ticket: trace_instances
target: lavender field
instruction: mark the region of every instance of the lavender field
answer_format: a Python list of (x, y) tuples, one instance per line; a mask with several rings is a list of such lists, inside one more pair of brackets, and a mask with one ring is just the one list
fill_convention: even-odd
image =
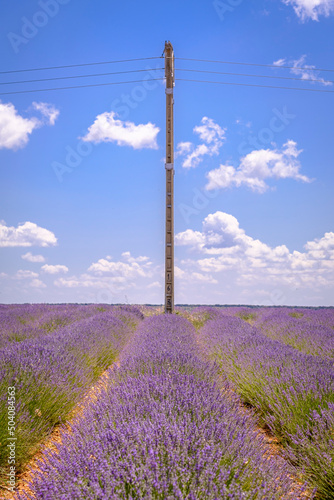
[[(87, 499), (210, 499), (295, 500), (309, 498), (334, 499), (334, 309), (221, 307), (177, 308), (174, 315), (164, 315), (156, 308), (129, 306), (87, 305), (12, 305), (0, 307), (1, 410), (0, 417), (1, 480), (3, 497), (20, 500)], [(15, 466), (15, 489), (10, 483), (8, 411), (10, 405), (15, 408)], [(105, 381), (90, 400), (91, 387), (99, 383), (102, 373)], [(15, 405), (9, 402), (8, 387), (15, 388)], [(80, 414), (73, 412), (82, 402)]]

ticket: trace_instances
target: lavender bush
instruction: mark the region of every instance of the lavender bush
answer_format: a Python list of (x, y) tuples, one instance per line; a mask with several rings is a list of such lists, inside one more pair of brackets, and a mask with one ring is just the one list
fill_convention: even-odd
[[(228, 376), (245, 401), (257, 409), (264, 423), (274, 432), (286, 449), (286, 456), (295, 464), (305, 469), (312, 482), (318, 489), (318, 493), (321, 498), (333, 498), (334, 478), (333, 418), (332, 413), (334, 398), (334, 368), (331, 360), (304, 354), (293, 348), (263, 335), (258, 330), (239, 318), (222, 316), (219, 319), (208, 321), (199, 333), (200, 340), (206, 344), (208, 351), (214, 359), (218, 361), (222, 369)], [(320, 449), (323, 458), (320, 459)]]
[(254, 324), (267, 336), (274, 339), (291, 346), (306, 354), (317, 355), (326, 358), (334, 359), (334, 309), (306, 309), (300, 308), (292, 310), (288, 308), (281, 308), (273, 310), (265, 310), (261, 312)]
[(1, 404), (0, 417), (0, 448), (2, 460), (1, 477), (5, 477), (7, 457), (7, 387), (16, 386), (16, 433), (17, 441), (16, 456), (18, 472), (36, 450), (40, 441), (48, 434), (55, 424), (65, 420), (68, 414), (74, 406), (83, 396), (85, 392), (99, 376), (113, 361), (133, 333), (133, 327), (142, 317), (140, 311), (117, 307), (104, 311), (82, 320), (57, 329), (41, 336), (14, 343), (8, 343), (0, 352), (0, 400)]
[(20, 342), (26, 339), (33, 339), (51, 332), (57, 329), (88, 317), (95, 315), (100, 311), (106, 310), (111, 306), (93, 305), (86, 306), (70, 304), (60, 305), (36, 304), (23, 304), (21, 305), (0, 305), (0, 349), (4, 347), (11, 342)]
[(282, 459), (268, 455), (263, 439), (257, 432), (254, 417), (240, 413), (239, 400), (228, 391), (225, 382), (219, 382), (216, 365), (203, 360), (195, 340), (195, 328), (183, 318), (163, 315), (145, 319), (120, 357), (120, 367), (110, 373), (110, 383), (97, 402), (87, 407), (83, 415), (74, 422), (70, 433), (64, 433), (57, 451), (47, 450), (39, 464), (29, 491), (18, 496), (20, 500), (129, 499), (222, 499), (284, 500), (290, 498), (296, 500), (302, 497), (303, 488), (293, 483), (290, 478), (292, 471)]

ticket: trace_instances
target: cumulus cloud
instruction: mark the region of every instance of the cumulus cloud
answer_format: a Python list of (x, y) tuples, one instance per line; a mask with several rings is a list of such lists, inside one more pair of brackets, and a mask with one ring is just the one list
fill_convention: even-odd
[(319, 20), (319, 16), (323, 16), (328, 17), (334, 10), (334, 0), (282, 0), (284, 4), (293, 6), (295, 12), (299, 18), (303, 21), (310, 19), (317, 21)]
[(132, 257), (131, 253), (128, 250), (127, 252), (123, 252), (122, 255), (123, 259), (127, 261), (127, 262), (134, 263), (147, 262), (149, 261), (149, 257), (146, 256)]
[(10, 103), (4, 104), (0, 102), (0, 149), (9, 149), (16, 150), (24, 147), (28, 143), (30, 134), (37, 128), (40, 126), (40, 121), (36, 118), (25, 118), (19, 115), (14, 105)]
[(319, 71), (315, 71), (315, 65), (309, 65), (305, 63), (307, 55), (303, 55), (298, 59), (293, 60), (279, 59), (273, 63), (276, 67), (286, 66), (290, 67), (290, 73), (294, 75), (299, 77), (301, 80), (308, 81), (311, 83), (319, 83), (325, 86), (333, 86), (332, 82), (324, 79), (319, 76)]
[(240, 164), (237, 169), (229, 165), (220, 165), (220, 167), (207, 173), (208, 184), (206, 186), (207, 191), (219, 188), (227, 188), (233, 186), (239, 187), (244, 185), (254, 191), (262, 193), (266, 191), (269, 187), (265, 180), (270, 178), (283, 179), (289, 178), (306, 182), (312, 182), (307, 176), (299, 174), (301, 166), (298, 158), (302, 150), (298, 150), (296, 142), (290, 140), (284, 144), (282, 149), (267, 149), (255, 150), (241, 158)]
[(273, 65), (279, 67), (285, 66), (286, 64), (286, 59), (285, 59), (281, 58), (283, 59), (278, 59), (278, 60), (273, 62)]
[(67, 266), (63, 265), (48, 265), (46, 264), (41, 267), (42, 271), (48, 274), (57, 274), (63, 272), (63, 273), (67, 273), (69, 269), (68, 268)]
[(21, 258), (29, 262), (37, 263), (41, 263), (45, 262), (45, 258), (41, 255), (34, 255), (30, 252), (27, 252), (27, 253), (21, 256)]
[(129, 281), (126, 277), (122, 276), (104, 276), (99, 274), (95, 275), (86, 273), (84, 273), (79, 276), (72, 276), (65, 278), (61, 278), (57, 279), (54, 283), (57, 287), (74, 288), (78, 288), (82, 287), (85, 288), (113, 290), (123, 290), (134, 287), (135, 285), (134, 281)]
[(0, 221), (0, 247), (22, 247), (39, 246), (44, 247), (56, 245), (57, 239), (52, 232), (44, 228), (40, 227), (36, 224), (28, 221), (24, 223), (19, 224), (17, 228), (12, 226), (7, 226), (4, 221)]
[(126, 279), (132, 279), (138, 277), (151, 277), (150, 267), (152, 263), (150, 262), (148, 257), (142, 256), (135, 258), (131, 256), (130, 252), (124, 252), (122, 255), (123, 261), (113, 261), (109, 259), (100, 259), (89, 267), (88, 271), (96, 274), (100, 276), (104, 275), (108, 275), (115, 278)]
[(148, 285), (147, 286), (148, 289), (155, 288), (162, 288), (162, 284), (160, 282), (156, 281), (154, 282), (153, 282)]
[(181, 246), (186, 246), (191, 245), (189, 246), (197, 247), (203, 245), (205, 241), (205, 239), (203, 235), (200, 231), (194, 231), (190, 229), (187, 230), (181, 233), (176, 234), (175, 237), (175, 244)]
[(192, 150), (193, 146), (194, 145), (190, 142), (181, 142), (177, 144), (177, 149), (174, 156), (176, 157), (187, 154), (188, 153)]
[(152, 263), (147, 256), (133, 257), (130, 252), (124, 252), (120, 260), (113, 260), (111, 256), (100, 259), (89, 266), (88, 271), (78, 276), (59, 277), (54, 283), (58, 288), (77, 288), (90, 289), (96, 300), (97, 294), (106, 292), (109, 297), (114, 298), (116, 294), (132, 289), (145, 290), (153, 290), (159, 288), (157, 269), (151, 269)]
[(133, 122), (123, 121), (117, 118), (118, 114), (112, 111), (110, 112), (105, 112), (97, 116), (93, 124), (88, 129), (88, 133), (82, 139), (87, 142), (101, 143), (102, 142), (116, 142), (117, 145), (122, 146), (130, 146), (134, 149), (141, 149), (145, 148), (154, 149), (158, 149), (157, 140), (157, 136), (160, 130), (157, 126), (151, 123), (135, 125)]
[(218, 281), (209, 274), (196, 271), (186, 271), (175, 265), (174, 272), (176, 280), (184, 285), (187, 284), (218, 284)]
[(182, 156), (186, 156), (183, 161), (182, 166), (185, 168), (191, 168), (196, 167), (203, 161), (203, 157), (207, 155), (210, 156), (217, 155), (224, 142), (226, 129), (222, 128), (210, 118), (206, 117), (203, 117), (199, 126), (195, 126), (193, 130), (199, 137), (202, 142), (203, 143), (196, 146), (190, 142), (180, 142), (177, 146), (175, 157)]
[[(25, 118), (19, 114), (15, 107), (12, 103), (2, 103), (0, 100), (0, 149), (9, 149), (16, 150), (25, 147), (29, 140), (31, 134), (35, 129), (44, 125), (44, 122), (35, 117)], [(59, 113), (53, 105), (46, 103), (38, 103), (34, 102), (33, 105), (34, 109), (41, 111), (43, 115), (47, 118), (49, 124), (53, 126)]]
[(33, 279), (30, 284), (31, 287), (38, 288), (46, 288), (46, 285), (39, 279)]
[(59, 115), (59, 110), (57, 110), (55, 106), (49, 103), (39, 102), (33, 102), (32, 105), (35, 110), (40, 111), (43, 116), (46, 120), (47, 124), (52, 125), (54, 125)]
[(146, 277), (147, 273), (144, 268), (137, 263), (136, 262), (130, 263), (118, 261), (118, 262), (107, 261), (106, 259), (99, 259), (98, 262), (94, 263), (89, 267), (88, 271), (95, 273), (98, 275), (108, 274), (115, 277), (130, 278), (139, 277), (137, 276)]
[(23, 279), (36, 278), (38, 277), (38, 273), (30, 271), (31, 270), (18, 270), (15, 275), (14, 277), (17, 279)]
[(230, 214), (219, 211), (209, 215), (204, 219), (202, 232), (189, 229), (176, 235), (175, 240), (177, 245), (186, 245), (201, 256), (196, 260), (187, 259), (181, 262), (187, 270), (184, 274), (190, 276), (192, 272), (209, 273), (217, 273), (233, 271), (237, 274), (240, 283), (252, 283), (254, 287), (260, 282), (269, 284), (280, 283), (313, 286), (334, 284), (334, 232), (327, 232), (322, 238), (307, 242), (304, 246), (304, 251), (300, 252), (295, 250), (291, 252), (284, 244), (272, 247), (265, 243), (246, 234), (245, 230), (241, 228), (238, 220)]

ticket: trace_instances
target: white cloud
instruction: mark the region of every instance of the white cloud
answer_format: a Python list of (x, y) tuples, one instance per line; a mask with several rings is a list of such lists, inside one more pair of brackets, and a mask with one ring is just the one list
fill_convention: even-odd
[(5, 221), (0, 221), (0, 247), (21, 247), (40, 246), (45, 247), (57, 244), (57, 239), (52, 232), (44, 228), (39, 227), (34, 223), (28, 221), (24, 223), (19, 224), (17, 228), (6, 226)]
[(160, 282), (156, 281), (152, 283), (148, 285), (147, 284), (147, 288), (151, 289), (152, 288), (162, 288), (162, 284)]
[(273, 63), (275, 66), (280, 67), (284, 65), (290, 66), (290, 73), (300, 78), (301, 80), (308, 81), (311, 83), (319, 83), (325, 86), (333, 86), (332, 82), (324, 79), (319, 76), (319, 71), (315, 71), (315, 66), (311, 65), (305, 64), (306, 59), (306, 55), (302, 55), (299, 59), (291, 60), (281, 59)]
[(104, 259), (99, 259), (98, 262), (94, 263), (89, 267), (88, 271), (93, 272), (99, 275), (108, 273), (112, 276), (120, 276), (126, 278), (131, 278), (137, 276), (146, 276), (145, 272), (138, 263), (133, 263), (129, 264), (124, 262), (111, 262)]
[(207, 173), (208, 184), (205, 189), (210, 190), (220, 188), (227, 188), (231, 186), (239, 187), (244, 185), (255, 191), (262, 193), (268, 189), (265, 179), (271, 178), (280, 179), (290, 178), (307, 182), (311, 182), (311, 179), (299, 173), (301, 166), (298, 157), (302, 151), (297, 149), (297, 145), (294, 141), (290, 140), (282, 146), (282, 150), (277, 149), (255, 150), (241, 158), (240, 164), (237, 169), (229, 165), (220, 165), (220, 167)]
[(286, 59), (280, 59), (278, 60), (273, 62), (273, 65), (280, 67), (286, 65)]
[(33, 102), (32, 105), (35, 110), (40, 111), (43, 116), (47, 119), (47, 123), (50, 125), (54, 125), (59, 115), (59, 110), (57, 110), (53, 104), (41, 102)]
[[(97, 288), (101, 287), (101, 282), (92, 277), (87, 278), (82, 276), (78, 278), (74, 276), (67, 278), (61, 278), (57, 279), (54, 283), (57, 287), (74, 288), (79, 287), (97, 287)], [(103, 286), (107, 286), (107, 284), (103, 282), (102, 284)]]
[(203, 274), (203, 272), (194, 271), (192, 272), (186, 271), (175, 265), (174, 271), (175, 277), (177, 281), (183, 284), (210, 284), (216, 284), (219, 282), (211, 276), (213, 275)]
[(317, 81), (325, 86), (331, 86), (332, 82), (326, 80), (320, 77), (319, 76), (319, 72), (314, 71), (315, 66), (305, 64), (306, 55), (302, 55), (299, 59), (292, 61), (293, 67), (291, 70), (291, 73), (299, 77), (303, 80), (313, 82)]
[(190, 142), (181, 142), (177, 144), (177, 149), (174, 156), (176, 158), (179, 156), (183, 155), (190, 152), (193, 147), (193, 144)]
[[(145, 256), (140, 256), (136, 258), (132, 257), (130, 252), (123, 252), (122, 255), (123, 259), (131, 263), (135, 263), (135, 262), (139, 263), (141, 262), (145, 262), (149, 261), (149, 257)], [(111, 257), (109, 257), (109, 258), (111, 261)]]
[(41, 267), (41, 268), (45, 273), (52, 274), (57, 274), (61, 272), (67, 273), (69, 269), (68, 268), (67, 266), (63, 265), (48, 265), (46, 264)]
[(319, 16), (323, 16), (328, 17), (334, 10), (334, 0), (281, 0), (287, 5), (292, 5), (298, 17), (303, 21), (310, 19), (317, 21), (319, 20)]
[(41, 280), (37, 279), (33, 279), (30, 284), (31, 287), (38, 288), (46, 288), (46, 286)]
[[(186, 245), (200, 255), (200, 259), (190, 259), (182, 261), (184, 268), (179, 275), (180, 279), (191, 277), (197, 272), (202, 273), (229, 273), (233, 271), (235, 275), (235, 282), (239, 284), (253, 285), (256, 289), (260, 283), (272, 286), (276, 284), (293, 286), (312, 287), (334, 285), (334, 232), (328, 232), (321, 238), (306, 243), (303, 252), (295, 251), (290, 252), (284, 244), (272, 247), (265, 243), (248, 235), (240, 226), (238, 220), (232, 215), (220, 211), (209, 215), (204, 219), (202, 232), (189, 229), (176, 235), (175, 240), (178, 245)], [(210, 280), (211, 275), (206, 274), (204, 279)]]
[(202, 162), (205, 155), (211, 156), (219, 154), (219, 151), (222, 146), (225, 139), (225, 135), (226, 129), (222, 128), (210, 118), (206, 117), (203, 117), (200, 126), (195, 126), (193, 130), (203, 142), (195, 147), (191, 142), (180, 142), (177, 146), (175, 157), (187, 155), (182, 164), (183, 168), (190, 168), (197, 167), (200, 162)]
[(311, 241), (306, 243), (305, 247), (309, 254), (316, 259), (320, 258), (327, 259), (334, 259), (334, 232), (327, 232), (322, 238)]
[(29, 262), (37, 263), (41, 263), (45, 262), (45, 258), (41, 255), (34, 255), (30, 252), (27, 252), (27, 253), (21, 256), (21, 258), (28, 261)]
[(54, 283), (57, 287), (74, 288), (78, 288), (82, 287), (86, 288), (105, 289), (111, 289), (124, 290), (133, 287), (135, 283), (128, 281), (126, 277), (122, 276), (104, 276), (100, 275), (96, 276), (85, 273), (77, 277), (73, 276), (66, 278), (61, 278), (57, 279)]
[[(27, 145), (31, 133), (36, 129), (44, 125), (44, 122), (35, 117), (25, 118), (23, 116), (19, 115), (15, 107), (12, 103), (7, 103), (5, 104), (0, 102), (0, 149), (9, 149), (16, 150)], [(59, 114), (59, 111), (51, 104), (33, 102), (33, 108), (41, 112), (44, 117), (47, 118), (47, 123), (50, 125), (54, 125), (55, 121)]]
[(145, 148), (154, 149), (158, 149), (157, 140), (157, 136), (160, 130), (157, 126), (151, 123), (135, 125), (133, 122), (125, 122), (116, 118), (117, 114), (113, 111), (103, 113), (97, 116), (93, 124), (88, 129), (88, 133), (82, 139), (87, 142), (92, 142), (96, 143), (105, 142), (115, 142), (120, 146), (130, 146), (136, 149), (141, 149)]
[(130, 252), (124, 252), (122, 255), (124, 262), (120, 261), (112, 261), (105, 259), (100, 259), (89, 267), (88, 271), (101, 276), (106, 274), (113, 277), (118, 277), (124, 279), (129, 279), (139, 277), (147, 277), (151, 276), (150, 268), (151, 264), (148, 257), (142, 256), (135, 258), (131, 256)]
[(189, 229), (181, 233), (176, 234), (175, 237), (175, 244), (179, 246), (186, 246), (190, 245), (195, 247), (200, 246), (205, 243), (204, 242), (204, 237), (201, 232)]
[(25, 147), (29, 140), (29, 136), (36, 127), (37, 129), (40, 125), (40, 121), (35, 118), (25, 118), (19, 115), (14, 105), (10, 103), (4, 104), (0, 102), (0, 149), (6, 148), (14, 150)]
[(39, 276), (38, 273), (28, 270), (18, 270), (15, 275), (14, 277), (17, 279), (23, 279), (36, 278)]
[(87, 272), (78, 276), (60, 277), (54, 283), (58, 288), (77, 289), (86, 289), (88, 293), (92, 294), (94, 301), (104, 293), (112, 300), (121, 293), (130, 290), (136, 290), (141, 300), (144, 298), (143, 290), (150, 290), (154, 295), (161, 285), (159, 281), (160, 275), (159, 268), (151, 269), (152, 263), (147, 256), (132, 257), (130, 252), (124, 252), (121, 259), (116, 261), (111, 260), (111, 256), (99, 260), (91, 265)]

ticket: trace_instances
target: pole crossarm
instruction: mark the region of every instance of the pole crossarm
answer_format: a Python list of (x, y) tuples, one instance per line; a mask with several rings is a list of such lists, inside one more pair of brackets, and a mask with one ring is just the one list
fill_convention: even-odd
[(166, 102), (166, 161), (165, 165), (166, 171), (166, 220), (165, 251), (165, 313), (173, 313), (174, 309), (174, 128), (173, 105), (174, 105), (173, 92), (175, 78), (174, 73), (174, 53), (172, 45), (169, 41), (165, 43), (165, 54)]

